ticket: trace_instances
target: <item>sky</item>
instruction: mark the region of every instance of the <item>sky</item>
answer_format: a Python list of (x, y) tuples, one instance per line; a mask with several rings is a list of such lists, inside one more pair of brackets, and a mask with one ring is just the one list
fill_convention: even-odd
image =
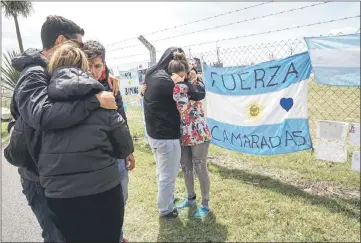
[[(134, 67), (149, 60), (148, 50), (142, 45), (130, 48), (128, 46), (141, 44), (137, 37), (142, 34), (156, 47), (158, 58), (162, 55), (162, 51), (171, 46), (182, 46), (185, 51), (193, 56), (202, 56), (198, 53), (211, 53), (209, 59), (215, 61), (216, 47), (220, 47), (226, 53), (229, 60), (222, 60), (231, 64), (231, 59), (239, 60), (241, 55), (247, 55), (238, 51), (233, 52), (232, 48), (240, 46), (256, 46), (262, 43), (270, 43), (291, 40), (308, 36), (316, 36), (341, 33), (345, 34), (354, 33), (360, 28), (360, 17), (352, 19), (273, 33), (241, 38), (229, 41), (215, 42), (218, 40), (270, 31), (352, 16), (360, 15), (360, 2), (334, 2), (250, 21), (200, 32), (200, 30), (230, 23), (249, 19), (299, 7), (313, 5), (315, 2), (274, 2), (204, 21), (150, 35), (145, 34), (220, 14), (258, 4), (258, 2), (158, 2), (151, 3), (131, 2), (34, 2), (34, 13), (26, 19), (19, 17), (19, 23), (25, 49), (30, 48), (41, 48), (40, 30), (43, 23), (48, 15), (60, 15), (72, 20), (85, 30), (84, 40), (94, 39), (99, 41), (107, 47), (107, 64), (112, 67), (119, 67), (123, 69)], [(18, 48), (14, 22), (11, 18), (7, 20), (2, 12), (2, 52), (8, 49)], [(189, 32), (197, 32), (197, 33), (161, 41), (156, 40)], [(213, 43), (202, 45), (186, 46), (210, 41), (214, 41)], [(269, 55), (281, 55), (279, 50), (271, 51)], [(133, 40), (109, 45), (129, 38)], [(251, 62), (260, 61), (264, 57), (257, 59), (253, 58)], [(143, 54), (131, 57), (136, 54)], [(250, 59), (244, 62), (250, 62)]]

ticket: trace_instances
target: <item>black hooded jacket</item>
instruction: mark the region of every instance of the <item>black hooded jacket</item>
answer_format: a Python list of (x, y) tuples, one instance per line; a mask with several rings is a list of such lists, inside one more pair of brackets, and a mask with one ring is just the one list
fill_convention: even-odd
[[(134, 152), (133, 142), (128, 128), (124, 120), (118, 112), (114, 110), (97, 109), (90, 114), (87, 118), (76, 125), (65, 129), (60, 129), (42, 132), (42, 139), (41, 148), (37, 165), (39, 172), (41, 185), (45, 188), (45, 194), (48, 197), (59, 198), (66, 198), (92, 195), (106, 191), (114, 187), (120, 183), (119, 172), (117, 166), (117, 159), (124, 159)], [(49, 98), (53, 101), (68, 101), (79, 100), (104, 90), (102, 84), (78, 68), (70, 67), (63, 67), (55, 70), (52, 75), (48, 90)]]
[[(154, 139), (180, 139), (180, 115), (176, 107), (176, 103), (173, 98), (173, 90), (175, 85), (168, 72), (168, 66), (170, 61), (173, 60), (173, 53), (177, 51), (185, 53), (181, 48), (172, 47), (167, 49), (156, 65), (148, 69), (145, 78), (145, 84), (147, 85), (147, 89), (144, 95), (144, 110), (147, 132), (150, 137)], [(189, 90), (191, 91), (190, 98), (194, 100), (202, 100), (205, 96), (205, 89), (201, 86), (194, 86)]]
[(16, 57), (12, 60), (12, 64), (15, 69), (21, 73), (13, 94), (10, 109), (13, 117), (16, 121), (9, 145), (5, 150), (4, 154), (7, 160), (14, 165), (19, 167), (19, 173), (23, 178), (35, 181), (39, 180), (37, 172), (34, 163), (37, 159), (40, 148), (40, 138), (41, 130), (46, 130), (67, 128), (76, 124), (88, 117), (92, 112), (101, 106), (95, 95), (90, 95), (83, 99), (53, 103), (48, 96), (48, 88), (50, 77), (47, 71), (47, 60), (41, 55), (41, 51), (36, 49), (29, 49), (22, 54)]

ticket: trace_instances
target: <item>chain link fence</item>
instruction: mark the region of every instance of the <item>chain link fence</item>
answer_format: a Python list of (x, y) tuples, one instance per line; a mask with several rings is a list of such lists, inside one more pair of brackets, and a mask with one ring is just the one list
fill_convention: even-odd
[[(340, 87), (320, 85), (313, 79), (312, 73), (309, 82), (308, 100), (309, 118), (311, 135), (315, 145), (316, 129), (316, 122), (319, 120), (327, 120), (351, 122), (360, 123), (360, 87)], [(242, 66), (251, 65), (271, 60), (284, 58), (299, 53), (307, 51), (306, 42), (302, 39), (290, 39), (271, 43), (263, 43), (250, 46), (245, 46), (230, 48), (218, 48), (212, 51), (197, 53), (186, 53), (190, 57), (195, 57), (199, 58), (204, 62), (211, 65), (217, 65), (225, 67), (234, 66)], [(144, 136), (143, 118), (139, 97), (123, 97), (128, 107), (127, 113), (130, 125), (131, 131), (135, 137), (140, 137)], [(262, 156), (246, 156), (252, 159), (258, 159)], [(287, 155), (282, 155), (280, 159), (287, 159)], [(353, 151), (352, 146), (349, 150)]]

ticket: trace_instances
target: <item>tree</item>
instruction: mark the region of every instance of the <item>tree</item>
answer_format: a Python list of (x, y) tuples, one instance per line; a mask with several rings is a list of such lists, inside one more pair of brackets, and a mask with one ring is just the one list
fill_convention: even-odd
[(32, 2), (28, 1), (1, 1), (2, 5), (4, 8), (5, 17), (10, 18), (12, 17), (14, 19), (16, 30), (19, 47), (21, 53), (25, 51), (24, 50), (18, 20), (18, 16), (28, 17), (33, 11), (33, 6)]
[(3, 53), (3, 58), (2, 60), (3, 62), (1, 66), (1, 70), (2, 78), (1, 76), (2, 87), (11, 91), (13, 91), (18, 81), (20, 76), (20, 72), (19, 72), (12, 67), (11, 62), (11, 61), (14, 57), (19, 55), (19, 52), (13, 50), (11, 51), (8, 50), (7, 53)]

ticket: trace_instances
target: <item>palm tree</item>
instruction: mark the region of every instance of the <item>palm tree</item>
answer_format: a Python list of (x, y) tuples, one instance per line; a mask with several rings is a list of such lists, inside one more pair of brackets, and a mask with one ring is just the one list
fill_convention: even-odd
[(19, 55), (19, 52), (14, 50), (10, 51), (8, 49), (7, 53), (4, 53), (3, 56), (1, 68), (2, 78), (1, 76), (2, 87), (10, 91), (13, 91), (18, 81), (20, 76), (20, 72), (19, 72), (12, 67), (11, 62), (11, 61), (14, 57)]
[(12, 17), (14, 19), (16, 30), (19, 47), (21, 53), (25, 51), (24, 50), (18, 21), (18, 16), (20, 15), (24, 17), (28, 17), (33, 11), (33, 6), (32, 2), (28, 1), (1, 1), (3, 8), (4, 6), (5, 17), (10, 18)]

